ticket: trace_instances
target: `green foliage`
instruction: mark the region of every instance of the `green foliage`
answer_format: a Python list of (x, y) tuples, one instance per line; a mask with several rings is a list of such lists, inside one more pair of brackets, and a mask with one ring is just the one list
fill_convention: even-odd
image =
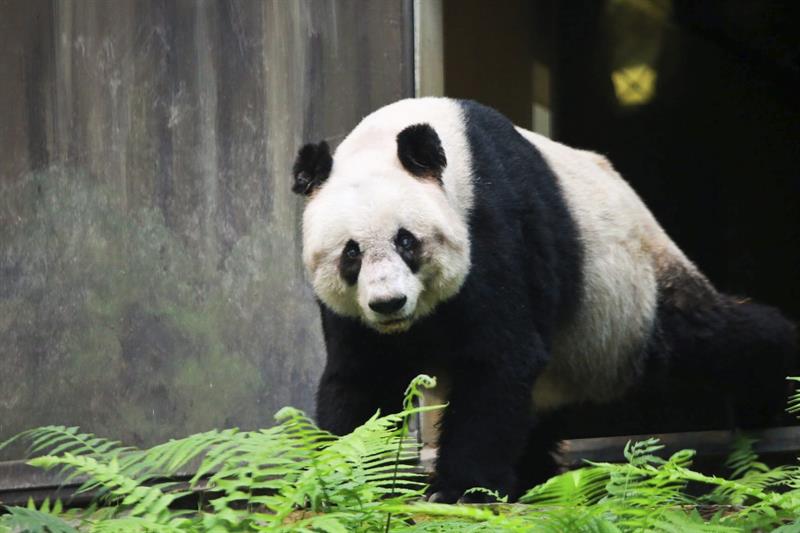
[(38, 510), (31, 500), (26, 507), (7, 507), (8, 513), (0, 522), (0, 528), (5, 527), (12, 531), (18, 530), (33, 533), (79, 533), (75, 528), (59, 516), (63, 511), (62, 504), (58, 501), (51, 507), (47, 498)]
[[(788, 403), (787, 412), (794, 414), (800, 413), (800, 386), (790, 397)], [(788, 380), (796, 382), (800, 382), (800, 377), (787, 377)]]
[[(413, 466), (418, 448), (406, 431), (409, 416), (437, 407), (417, 408), (412, 405), (422, 389), (436, 384), (432, 378), (420, 376), (407, 388), (403, 412), (387, 415), (377, 414), (349, 435), (336, 437), (317, 428), (302, 412), (288, 407), (276, 414), (277, 426), (262, 431), (209, 431), (141, 450), (61, 426), (39, 428), (15, 437), (29, 442), (31, 453), (42, 454), (28, 462), (35, 467), (59, 470), (81, 484), (79, 490), (96, 494), (95, 503), (86, 508), (65, 510), (59, 502), (8, 508), (0, 518), (0, 532), (209, 532), (290, 531), (334, 533), (356, 531), (433, 532), (565, 532), (614, 533), (634, 531), (690, 532), (777, 531), (784, 533), (800, 531), (800, 467), (791, 465), (770, 470), (754, 453), (752, 439), (740, 438), (727, 462), (732, 474), (727, 478), (706, 475), (690, 469), (694, 451), (683, 450), (662, 458), (663, 447), (655, 438), (626, 445), (624, 464), (596, 463), (559, 475), (528, 491), (518, 504), (448, 505), (423, 502), (424, 479)], [(200, 503), (191, 503), (199, 493)]]

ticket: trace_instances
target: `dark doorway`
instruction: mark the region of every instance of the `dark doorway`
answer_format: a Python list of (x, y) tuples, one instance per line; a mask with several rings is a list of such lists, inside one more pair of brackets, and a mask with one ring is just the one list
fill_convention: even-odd
[[(550, 135), (563, 143), (604, 153), (639, 193), (673, 239), (721, 291), (748, 297), (780, 308), (793, 320), (800, 318), (800, 74), (800, 4), (746, 0), (698, 2), (690, 0), (579, 0), (574, 2), (509, 0), (490, 7), (478, 0), (445, 0), (443, 14), (445, 95), (477, 99), (502, 111), (520, 125)], [(714, 420), (707, 420), (689, 406), (681, 427), (665, 427), (663, 421), (635, 405), (620, 406), (609, 423), (606, 407), (579, 424), (576, 435), (684, 430), (728, 426), (725, 405), (714, 398), (703, 405)]]
[(537, 103), (546, 107), (552, 115), (550, 134), (564, 143), (604, 153), (644, 199), (670, 235), (721, 290), (776, 305), (796, 320), (800, 315), (800, 29), (800, 4), (749, 0), (700, 2), (688, 0), (622, 0), (561, 2), (509, 0), (488, 8), (478, 0), (444, 1), (444, 50), (445, 92), (448, 96), (474, 98), (499, 109), (521, 126), (532, 128)]
[(800, 82), (800, 18), (777, 2), (735, 1), (730, 2), (652, 1), (586, 2), (560, 2), (556, 20), (558, 60), (554, 81), (556, 129), (558, 140), (606, 153), (644, 199), (672, 237), (722, 291), (745, 295), (778, 306), (795, 319), (800, 316)]

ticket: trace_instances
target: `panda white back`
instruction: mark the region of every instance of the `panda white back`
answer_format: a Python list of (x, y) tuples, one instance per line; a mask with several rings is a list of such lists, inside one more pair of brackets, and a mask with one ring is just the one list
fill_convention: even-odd
[(537, 148), (554, 172), (572, 214), (579, 228), (583, 250), (583, 291), (581, 301), (574, 319), (560, 328), (554, 340), (553, 359), (537, 381), (533, 394), (535, 407), (540, 410), (548, 410), (579, 401), (609, 401), (619, 396), (643, 371), (642, 351), (653, 330), (657, 312), (659, 271), (676, 264), (701, 277), (697, 270), (665, 233), (640, 198), (604, 157), (592, 152), (574, 149), (518, 127), (518, 131)]

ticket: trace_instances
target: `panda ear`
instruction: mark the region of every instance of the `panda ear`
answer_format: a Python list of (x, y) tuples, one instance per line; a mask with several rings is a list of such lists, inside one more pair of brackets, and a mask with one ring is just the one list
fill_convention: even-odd
[(442, 173), (447, 164), (446, 156), (439, 137), (435, 130), (427, 123), (405, 127), (397, 136), (397, 151), (398, 157), (404, 168), (413, 175), (422, 178), (432, 178), (441, 183), (442, 179)]
[(294, 193), (301, 194), (308, 196), (321, 186), (329, 176), (333, 162), (328, 143), (323, 141), (317, 144), (307, 144), (300, 149), (294, 162), (293, 169), (294, 183), (292, 189)]

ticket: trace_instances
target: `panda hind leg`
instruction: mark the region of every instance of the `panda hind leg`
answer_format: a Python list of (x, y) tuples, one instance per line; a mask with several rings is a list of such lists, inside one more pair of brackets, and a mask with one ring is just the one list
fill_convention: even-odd
[(793, 422), (786, 414), (784, 410), (792, 386), (785, 378), (791, 375), (796, 376), (798, 371), (798, 350), (795, 326), (773, 307), (752, 302), (738, 302), (730, 298), (726, 307), (727, 318), (725, 332), (721, 337), (717, 353), (718, 361), (729, 360), (731, 364), (725, 365), (734, 389), (732, 393), (737, 425), (743, 428)]
[(797, 374), (797, 342), (795, 326), (775, 308), (748, 301), (741, 301), (726, 295), (720, 295), (719, 300), (712, 305), (698, 306), (679, 306), (662, 303), (659, 317), (665, 344), (671, 382), (679, 384), (694, 382), (698, 383), (695, 393), (698, 407), (714, 405), (715, 400), (725, 397), (731, 411), (733, 424), (741, 428), (769, 426), (784, 421), (784, 409), (789, 391), (785, 377)]
[(515, 465), (516, 481), (515, 489), (510, 498), (515, 501), (525, 494), (528, 490), (546, 481), (560, 472), (561, 468), (555, 457), (560, 440), (560, 433), (558, 429), (558, 417), (550, 415), (540, 419), (530, 432), (525, 450)]

